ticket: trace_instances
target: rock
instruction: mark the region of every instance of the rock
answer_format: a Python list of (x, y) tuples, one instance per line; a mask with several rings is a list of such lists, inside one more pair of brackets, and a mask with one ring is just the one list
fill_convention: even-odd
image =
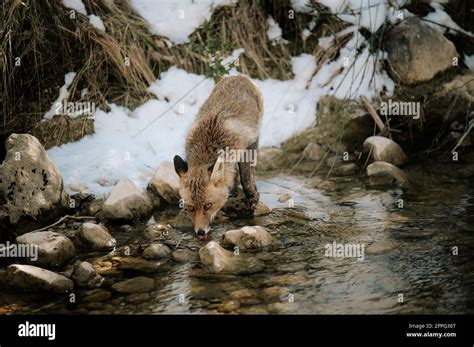
[(367, 153), (371, 152), (371, 158), (375, 161), (383, 161), (398, 166), (402, 165), (407, 162), (407, 157), (401, 147), (397, 143), (390, 139), (380, 136), (371, 136), (365, 140), (363, 144), (364, 152)]
[(283, 152), (281, 149), (272, 147), (267, 147), (265, 148), (260, 148), (258, 149), (257, 158), (257, 170), (264, 170), (262, 171), (275, 169), (277, 167), (276, 160)]
[(228, 231), (224, 233), (222, 239), (222, 243), (224, 247), (231, 247), (238, 246), (240, 250), (251, 249), (257, 249), (268, 246), (274, 241), (271, 236), (263, 227), (257, 226), (246, 226), (240, 229), (232, 230)]
[(149, 293), (135, 293), (127, 296), (125, 299), (127, 302), (137, 304), (137, 303), (141, 303), (147, 301), (149, 301), (151, 297)]
[(118, 292), (123, 294), (142, 293), (147, 293), (153, 290), (155, 286), (154, 280), (150, 278), (146, 277), (137, 277), (124, 281), (113, 284), (111, 288)]
[(103, 205), (103, 211), (106, 218), (118, 220), (129, 220), (138, 219), (147, 215), (152, 211), (152, 203), (151, 199), (145, 191), (139, 188), (129, 179), (120, 179), (112, 189), (108, 197)]
[(19, 244), (29, 245), (37, 248), (38, 258), (35, 262), (38, 266), (59, 266), (64, 264), (72, 258), (75, 254), (75, 248), (72, 242), (68, 238), (61, 234), (50, 231), (42, 231), (40, 232), (30, 232), (16, 238), (16, 242)]
[(24, 265), (14, 264), (7, 267), (7, 279), (9, 284), (26, 291), (45, 291), (57, 293), (67, 292), (72, 290), (74, 286), (73, 281), (64, 276), (58, 274), (54, 272), (31, 265)]
[(368, 246), (365, 251), (365, 254), (370, 255), (377, 255), (386, 253), (394, 249), (395, 247), (394, 243), (392, 241), (388, 240), (379, 240), (381, 241), (376, 241)]
[(409, 180), (406, 174), (401, 170), (395, 166), (389, 163), (377, 161), (367, 166), (366, 170), (368, 178), (368, 182), (370, 186), (377, 186), (392, 185), (397, 182), (400, 186), (405, 186), (409, 184)]
[(104, 201), (103, 199), (99, 198), (98, 198), (89, 203), (84, 206), (84, 211), (86, 215), (91, 216), (95, 216), (102, 212)]
[(199, 251), (201, 262), (208, 267), (211, 272), (226, 274), (249, 274), (263, 271), (265, 265), (260, 260), (253, 258), (248, 259), (241, 256), (234, 255), (233, 253), (224, 249), (218, 243), (211, 241), (205, 245), (207, 246), (202, 247)]
[(357, 165), (354, 163), (348, 163), (337, 167), (334, 169), (334, 173), (339, 176), (348, 176), (353, 175), (357, 173), (358, 169)]
[(271, 209), (262, 202), (260, 200), (257, 205), (254, 212), (254, 216), (257, 217), (267, 215), (271, 213)]
[(186, 249), (178, 249), (172, 253), (172, 257), (173, 261), (180, 263), (184, 263), (188, 262), (191, 258), (192, 257), (192, 253), (190, 250)]
[(281, 195), (278, 199), (278, 202), (285, 202), (291, 199), (291, 195), (287, 194), (285, 194)]
[(171, 251), (168, 246), (159, 243), (155, 243), (150, 245), (145, 248), (142, 254), (143, 257), (149, 259), (153, 259), (166, 258), (170, 257), (171, 253)]
[(89, 252), (98, 251), (107, 251), (113, 249), (116, 245), (116, 240), (109, 234), (108, 230), (104, 226), (100, 224), (88, 223), (83, 223), (81, 227), (76, 234), (75, 238), (75, 242), (78, 247), (79, 248)]
[(103, 281), (103, 279), (96, 271), (93, 265), (87, 262), (81, 262), (75, 269), (72, 277), (76, 284), (80, 287), (93, 288), (100, 287)]
[(85, 295), (81, 300), (86, 303), (93, 302), (103, 302), (108, 300), (112, 297), (112, 293), (110, 291), (102, 289), (94, 289), (86, 292)]
[(160, 164), (154, 174), (148, 185), (147, 189), (151, 192), (157, 195), (170, 204), (174, 205), (178, 205), (180, 200), (179, 189), (180, 180), (178, 176), (175, 171), (174, 164), (169, 161), (165, 161)]
[(322, 159), (326, 154), (327, 150), (326, 152), (320, 145), (310, 142), (305, 148), (303, 151), (303, 155), (306, 160), (318, 161)]
[(231, 300), (227, 300), (223, 302), (218, 308), (219, 311), (225, 313), (229, 313), (236, 312), (240, 307), (240, 303), (237, 301)]
[(129, 256), (123, 257), (112, 257), (112, 261), (118, 264), (117, 266), (119, 270), (131, 270), (137, 272), (148, 273), (155, 272), (160, 269), (165, 261), (160, 262), (147, 260), (141, 258), (137, 258)]
[(5, 209), (10, 222), (15, 225), (25, 219), (38, 221), (44, 219), (50, 219), (56, 216), (59, 210), (67, 208), (69, 199), (68, 195), (64, 188), (62, 177), (58, 169), (37, 139), (33, 136), (26, 134), (11, 134), (5, 142), (6, 152), (6, 158), (0, 166), (0, 194), (5, 200), (0, 209)]
[(386, 34), (385, 47), (388, 54), (388, 58), (393, 76), (399, 81), (407, 84), (411, 84), (431, 80), (436, 74), (445, 70), (453, 66), (453, 58), (458, 56), (456, 49), (453, 43), (447, 39), (443, 35), (427, 25), (423, 21), (416, 17), (410, 17), (396, 25)]
[(153, 239), (165, 236), (169, 234), (170, 227), (169, 225), (157, 224), (149, 224), (151, 225), (147, 225), (143, 234), (148, 239)]

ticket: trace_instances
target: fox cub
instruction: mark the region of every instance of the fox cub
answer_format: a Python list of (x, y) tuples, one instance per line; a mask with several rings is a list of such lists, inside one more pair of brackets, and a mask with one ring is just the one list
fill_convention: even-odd
[(175, 171), (180, 176), (180, 187), (179, 192), (185, 207), (192, 217), (196, 234), (200, 240), (205, 240), (210, 229), (210, 225), (219, 210), (224, 206), (230, 195), (234, 194), (241, 183), (245, 195), (248, 210), (252, 215), (260, 198), (255, 185), (255, 164), (241, 158), (236, 161), (236, 156), (224, 156), (223, 153), (256, 153), (258, 144), (259, 130), (263, 114), (263, 99), (260, 90), (249, 78), (242, 76), (224, 77), (217, 85), (209, 97), (201, 107), (195, 122), (187, 134), (185, 148), (186, 161), (176, 154), (174, 158)]

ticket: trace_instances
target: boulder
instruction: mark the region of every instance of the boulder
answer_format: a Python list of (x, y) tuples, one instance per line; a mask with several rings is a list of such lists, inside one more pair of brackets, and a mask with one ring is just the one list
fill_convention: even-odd
[(140, 293), (147, 293), (153, 290), (155, 285), (153, 279), (146, 277), (139, 276), (141, 277), (136, 277), (128, 280), (116, 283), (111, 288), (118, 292), (123, 294)]
[(75, 236), (75, 242), (78, 247), (83, 250), (88, 252), (101, 251), (107, 251), (113, 249), (116, 245), (116, 241), (109, 233), (105, 226), (99, 224), (89, 223), (83, 223), (81, 227), (78, 231)]
[(171, 253), (171, 251), (169, 247), (163, 244), (157, 243), (155, 243), (150, 245), (145, 248), (142, 254), (143, 257), (149, 259), (153, 259), (166, 258), (170, 257)]
[(97, 273), (93, 265), (87, 262), (82, 262), (77, 265), (72, 276), (72, 277), (75, 282), (79, 287), (94, 288), (100, 287), (103, 281), (103, 277), (98, 274)]
[(121, 220), (129, 220), (138, 219), (147, 215), (151, 212), (153, 206), (151, 199), (146, 192), (138, 187), (129, 179), (120, 179), (112, 189), (102, 208), (105, 217), (110, 219)]
[(199, 250), (199, 255), (202, 263), (207, 266), (210, 271), (215, 273), (230, 274), (249, 274), (263, 271), (265, 265), (260, 260), (253, 258), (244, 258), (224, 249), (217, 242), (211, 241)]
[(16, 238), (16, 242), (19, 244), (25, 244), (37, 248), (38, 258), (34, 263), (38, 265), (47, 267), (52, 266), (59, 266), (64, 264), (70, 260), (75, 254), (75, 248), (71, 240), (62, 234), (50, 231), (40, 231), (38, 232), (33, 232), (27, 233)]
[(319, 145), (312, 142), (310, 142), (305, 148), (303, 151), (303, 155), (306, 160), (318, 161), (325, 157), (326, 153), (326, 151)]
[(377, 161), (367, 166), (366, 170), (368, 178), (368, 182), (370, 186), (379, 186), (392, 185), (397, 184), (401, 186), (406, 186), (409, 184), (409, 180), (406, 174), (402, 170), (391, 164), (385, 162)]
[(410, 17), (396, 25), (387, 33), (385, 44), (385, 48), (388, 54), (388, 59), (392, 74), (398, 81), (408, 84), (413, 84), (430, 80), (437, 74), (453, 66), (453, 58), (458, 57), (454, 44), (437, 31), (430, 27), (417, 17)]
[(349, 163), (338, 166), (334, 169), (334, 173), (339, 176), (348, 176), (353, 175), (357, 173), (358, 169), (357, 165), (354, 163)]
[(365, 140), (363, 144), (364, 152), (371, 154), (371, 158), (375, 161), (381, 161), (385, 162), (390, 163), (397, 166), (405, 164), (407, 160), (407, 157), (401, 147), (397, 143), (390, 139), (380, 136), (371, 136)]
[(240, 250), (251, 249), (257, 249), (268, 246), (274, 241), (271, 236), (262, 226), (246, 226), (239, 229), (233, 230), (228, 231), (223, 234), (222, 241), (222, 245), (225, 247), (231, 247), (238, 246)]
[(0, 200), (4, 200), (4, 205), (0, 209), (4, 209), (9, 218), (10, 223), (17, 224), (23, 219), (34, 220), (49, 219), (56, 215), (57, 211), (68, 206), (69, 197), (64, 188), (62, 177), (58, 169), (39, 142), (34, 136), (26, 134), (11, 134), (5, 142), (6, 156), (4, 161), (0, 166)]
[(19, 288), (26, 291), (44, 291), (56, 293), (68, 292), (72, 290), (74, 286), (73, 281), (64, 276), (58, 274), (54, 272), (31, 265), (26, 265), (12, 264), (7, 269), (7, 278), (8, 282), (11, 286)]
[(175, 172), (174, 164), (169, 161), (165, 161), (159, 165), (149, 183), (147, 189), (152, 193), (157, 195), (170, 204), (178, 205), (180, 200), (179, 189), (180, 180), (179, 176)]

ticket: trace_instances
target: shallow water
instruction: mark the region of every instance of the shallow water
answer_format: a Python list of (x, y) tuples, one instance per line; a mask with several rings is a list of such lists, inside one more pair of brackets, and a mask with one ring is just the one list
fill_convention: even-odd
[[(428, 177), (420, 176), (420, 185), (416, 191), (404, 192), (400, 189), (380, 190), (366, 188), (363, 182), (353, 178), (336, 180), (332, 189), (323, 191), (306, 187), (304, 178), (280, 176), (262, 180), (258, 185), (262, 201), (274, 210), (269, 214), (248, 220), (231, 220), (215, 226), (209, 239), (218, 241), (224, 231), (247, 225), (260, 225), (265, 227), (279, 243), (261, 252), (240, 253), (240, 256), (263, 261), (266, 268), (261, 272), (249, 275), (223, 275), (209, 273), (199, 260), (198, 251), (203, 243), (195, 239), (191, 230), (170, 228), (167, 233), (144, 237), (144, 224), (132, 225), (132, 230), (126, 231), (118, 227), (110, 227), (119, 244), (114, 254), (81, 257), (91, 262), (110, 261), (113, 256), (122, 256), (126, 246), (130, 247), (132, 257), (137, 257), (139, 248), (154, 241), (162, 242), (186, 252), (187, 262), (164, 261), (157, 271), (147, 272), (142, 269), (113, 271), (106, 275), (103, 288), (111, 293), (111, 297), (97, 302), (85, 302), (95, 291), (78, 289), (76, 303), (70, 303), (68, 295), (51, 297), (38, 294), (24, 294), (4, 290), (0, 301), (2, 313), (90, 313), (94, 314), (125, 313), (276, 313), (357, 314), (402, 313), (411, 314), (474, 313), (474, 212), (474, 187), (465, 181), (450, 180), (430, 182)], [(108, 288), (115, 282), (136, 276), (147, 276), (155, 279), (155, 289), (147, 294), (121, 295)], [(364, 245), (363, 260), (355, 257), (325, 257), (325, 245), (334, 243)], [(176, 211), (168, 209), (155, 215), (153, 220), (164, 225), (172, 221)], [(294, 201), (277, 202), (281, 194), (289, 194)], [(458, 248), (458, 255), (452, 255), (453, 246)], [(403, 208), (399, 207), (399, 199), (403, 199)]]

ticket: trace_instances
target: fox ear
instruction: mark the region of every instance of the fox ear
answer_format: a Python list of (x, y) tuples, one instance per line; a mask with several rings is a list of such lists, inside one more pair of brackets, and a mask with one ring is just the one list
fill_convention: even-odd
[(219, 157), (216, 161), (212, 170), (212, 172), (210, 180), (214, 185), (218, 185), (223, 183), (224, 181), (225, 183), (225, 171), (224, 173), (225, 168), (225, 164), (223, 160)]
[(186, 174), (188, 170), (188, 166), (187, 164), (180, 156), (176, 155), (174, 157), (174, 165), (176, 173), (181, 177), (182, 177)]

